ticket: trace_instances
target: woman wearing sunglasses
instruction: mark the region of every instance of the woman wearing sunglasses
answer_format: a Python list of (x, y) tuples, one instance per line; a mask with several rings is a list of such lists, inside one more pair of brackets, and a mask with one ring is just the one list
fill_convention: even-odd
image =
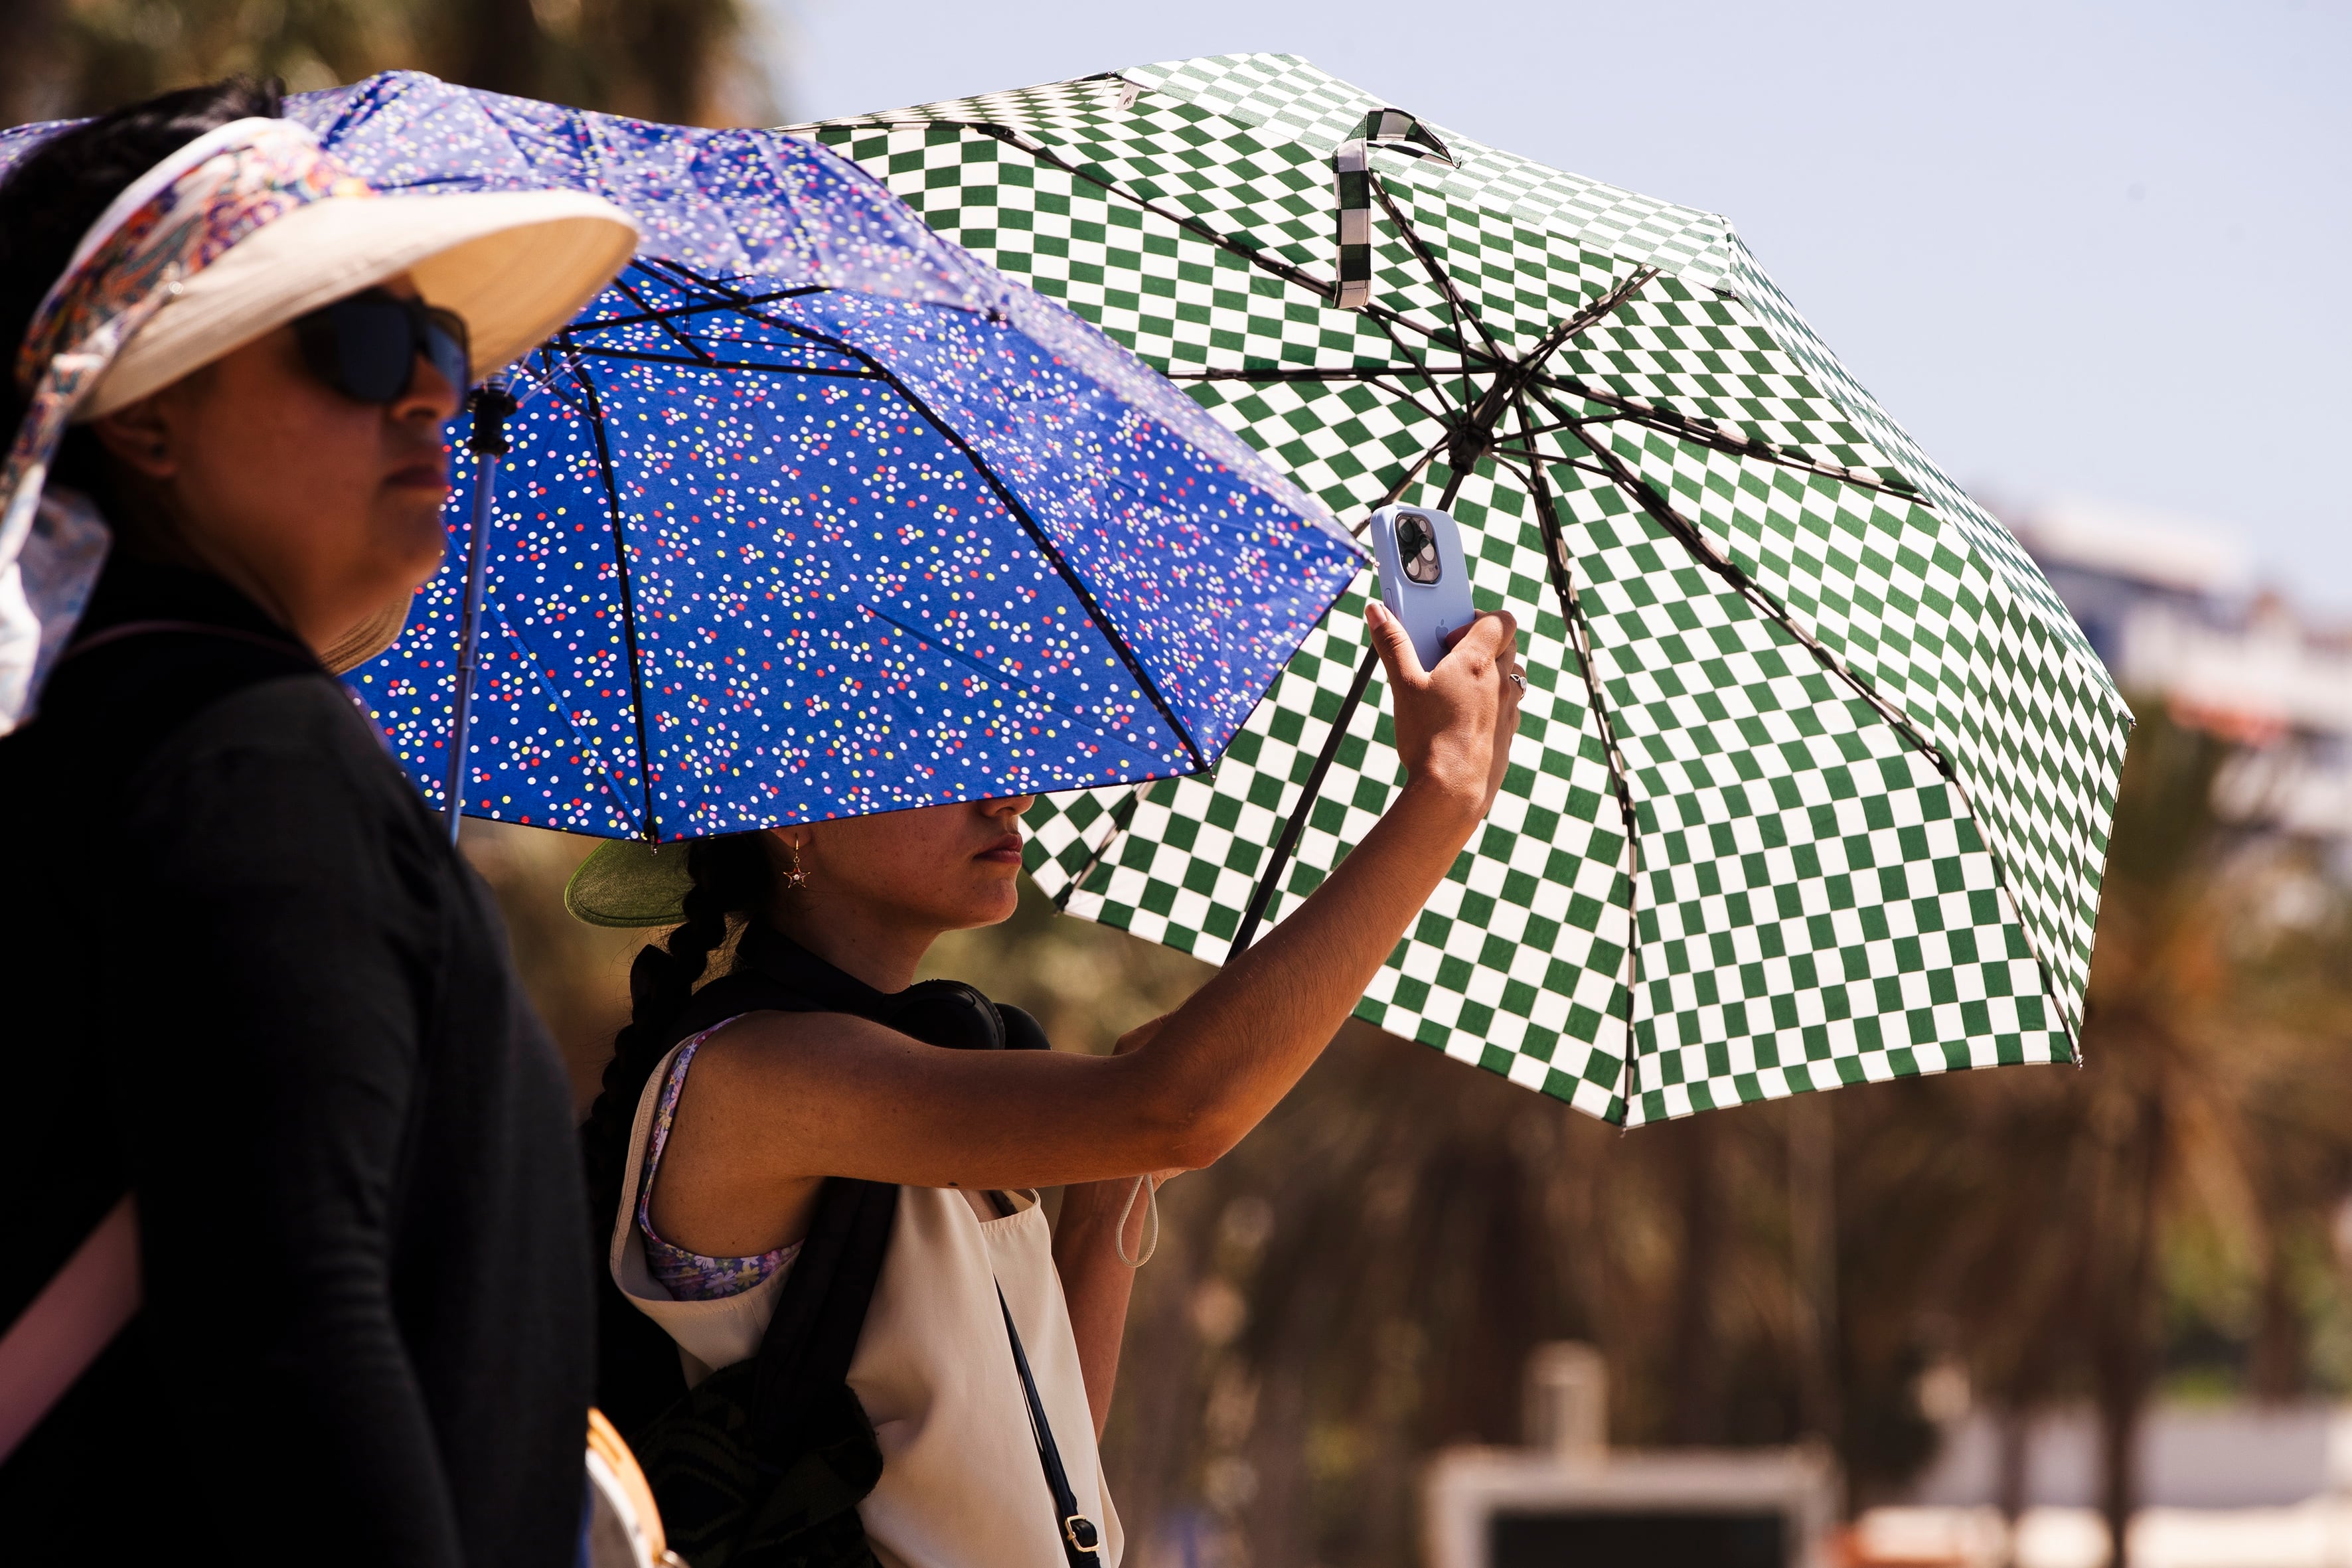
[(380, 198), (335, 163), (266, 89), (233, 83), (172, 94), (62, 132), (26, 154), (0, 185), (0, 335), (10, 453), (0, 496), (0, 817), (11, 829), (0, 937), (7, 1121), (0, 1173), (14, 1215), (0, 1268), (0, 1551), (10, 1563), (152, 1562), (184, 1542), (252, 1563), (554, 1565), (572, 1561), (582, 1517), (582, 1439), (592, 1376), (591, 1276), (563, 1072), (510, 974), (489, 904), (331, 674), (383, 648), (443, 551), (444, 426), (477, 374), (517, 357), (571, 316), (627, 258), (635, 235), (617, 208), (575, 195)]

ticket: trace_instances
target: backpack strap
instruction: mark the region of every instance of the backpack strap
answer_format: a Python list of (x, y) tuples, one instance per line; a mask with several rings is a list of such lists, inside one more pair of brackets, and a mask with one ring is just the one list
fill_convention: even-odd
[[(56, 762), (74, 773), (77, 792), (94, 805), (92, 820), (108, 820), (122, 784), (173, 731), (209, 706), (264, 680), (320, 672), (314, 659), (281, 639), (199, 621), (150, 620), (121, 623), (82, 637), (61, 656), (46, 696), (53, 712), (84, 707), (119, 719), (96, 729)], [(137, 1315), (142, 1300), (135, 1194), (126, 1192), (106, 1213), (36, 1297), (0, 1334), (0, 1462), (5, 1461)], [(179, 656), (158, 661), (142, 644), (159, 636), (181, 640)], [(56, 739), (36, 717), (17, 743), (47, 746)]]
[[(815, 1209), (753, 1361), (744, 1446), (773, 1486), (840, 1415), (848, 1371), (888, 1251), (900, 1194), (896, 1184), (832, 1176), (821, 1186)], [(667, 1033), (679, 1041), (751, 1011), (835, 1012), (870, 1018), (938, 1047), (977, 1049), (1049, 1049), (1044, 1031), (1029, 1015), (955, 981), (928, 981), (891, 995), (878, 993), (811, 955), (762, 922), (754, 922), (739, 942), (736, 969), (697, 990)], [(1069, 1484), (1008, 1308), (1004, 1321), (1070, 1568), (1099, 1568), (1096, 1527), (1081, 1511)]]
[(138, 1224), (134, 1196), (126, 1192), (0, 1339), (0, 1463), (4, 1463), (135, 1316), (142, 1303)]
[(820, 1191), (816, 1211), (761, 1344), (753, 1377), (751, 1445), (765, 1458), (791, 1453), (804, 1437), (803, 1426), (811, 1414), (823, 1408), (820, 1396), (845, 1384), (893, 1234), (899, 1194), (898, 1184), (845, 1178), (829, 1178)]
[[(833, 1176), (821, 1186), (811, 1226), (788, 1274), (755, 1359), (750, 1445), (764, 1464), (779, 1468), (796, 1451), (808, 1419), (829, 1406), (823, 1396), (844, 1384), (887, 1255), (898, 1209), (897, 1184)], [(669, 1031), (681, 1040), (746, 1011), (837, 1011), (836, 999), (817, 996), (761, 967), (745, 967), (713, 980), (696, 993)]]

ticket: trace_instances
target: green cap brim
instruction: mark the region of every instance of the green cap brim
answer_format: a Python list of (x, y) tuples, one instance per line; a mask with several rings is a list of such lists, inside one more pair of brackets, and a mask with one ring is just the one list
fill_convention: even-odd
[(583, 861), (566, 883), (563, 904), (572, 917), (587, 924), (614, 928), (675, 926), (685, 920), (683, 902), (691, 884), (687, 843), (654, 845), (634, 840), (604, 842)]

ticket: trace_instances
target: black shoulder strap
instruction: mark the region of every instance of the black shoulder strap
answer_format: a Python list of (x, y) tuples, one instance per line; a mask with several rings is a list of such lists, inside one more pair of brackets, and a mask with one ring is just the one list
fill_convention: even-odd
[[(768, 1463), (782, 1466), (804, 1436), (801, 1425), (827, 1407), (824, 1395), (845, 1383), (892, 1236), (898, 1196), (897, 1184), (838, 1177), (828, 1179), (757, 1354), (751, 1404), (751, 1447)], [(736, 970), (698, 990), (671, 1028), (678, 1040), (747, 1011), (762, 1010), (844, 1012), (875, 1018), (933, 1044), (966, 1048), (1049, 1048), (1043, 1030), (1030, 1016), (958, 983), (933, 981), (887, 997), (833, 970), (761, 924), (747, 931)], [(1077, 1504), (1015, 1326), (1000, 1288), (999, 1301), (1069, 1568), (1099, 1568), (1098, 1533)]]
[[(785, 1281), (755, 1360), (751, 1439), (754, 1452), (777, 1464), (793, 1453), (800, 1422), (824, 1407), (821, 1396), (845, 1382), (893, 1233), (899, 1188), (891, 1184), (834, 1176), (823, 1184), (810, 1227)], [(750, 1011), (833, 1011), (833, 998), (818, 998), (761, 968), (741, 968), (709, 983), (695, 994), (670, 1030), (679, 1040)]]
[(1045, 1476), (1055, 1505), (1059, 1533), (1068, 1568), (1099, 1568), (1098, 1534), (1093, 1523), (1084, 1515), (1071, 1488), (1023, 1345), (1000, 1285), (998, 1289), (1001, 1308)]
[(824, 1182), (813, 1220), (762, 1340), (754, 1372), (751, 1438), (755, 1451), (774, 1455), (792, 1453), (802, 1436), (798, 1428), (804, 1418), (822, 1408), (821, 1395), (845, 1384), (893, 1234), (899, 1191), (898, 1184), (836, 1177)]

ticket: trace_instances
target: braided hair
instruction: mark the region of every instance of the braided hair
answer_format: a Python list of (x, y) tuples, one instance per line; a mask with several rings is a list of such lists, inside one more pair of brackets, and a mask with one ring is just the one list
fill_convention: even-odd
[(671, 1031), (709, 964), (737, 925), (765, 905), (772, 886), (770, 864), (758, 832), (693, 840), (687, 851), (692, 884), (683, 902), (685, 919), (662, 942), (646, 945), (634, 961), (630, 973), (632, 1020), (616, 1036), (614, 1050), (581, 1134), (599, 1253), (617, 1215), (633, 1125), (646, 1081), (675, 1041)]

